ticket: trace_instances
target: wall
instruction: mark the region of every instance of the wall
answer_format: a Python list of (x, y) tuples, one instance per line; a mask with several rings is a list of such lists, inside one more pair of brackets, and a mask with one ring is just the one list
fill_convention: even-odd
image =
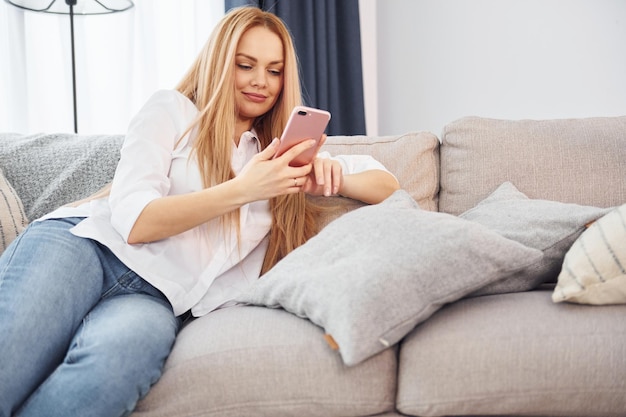
[(377, 120), (368, 124), (368, 134), (397, 134), (415, 130), (427, 130), (439, 135), (446, 122), (468, 115), (499, 118), (555, 118), (626, 115), (626, 0), (361, 0), (364, 17), (361, 24), (367, 40), (373, 26), (376, 39), (376, 70), (366, 74), (366, 97), (374, 97), (366, 103), (366, 115)]

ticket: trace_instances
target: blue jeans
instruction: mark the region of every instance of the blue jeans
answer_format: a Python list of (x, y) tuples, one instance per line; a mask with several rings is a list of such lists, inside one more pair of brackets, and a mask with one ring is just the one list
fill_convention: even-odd
[(174, 314), (168, 301), (161, 293), (124, 265), (105, 247), (92, 240), (74, 236), (69, 231), (81, 218), (44, 220), (31, 224), (7, 249), (0, 258), (0, 417), (81, 416), (122, 416), (130, 414), (138, 401), (160, 377), (163, 365), (172, 347), (181, 322)]

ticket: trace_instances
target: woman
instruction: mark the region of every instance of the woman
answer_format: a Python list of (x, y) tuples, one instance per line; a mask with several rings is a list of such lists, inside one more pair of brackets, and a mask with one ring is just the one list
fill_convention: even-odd
[(199, 316), (232, 304), (235, 296), (288, 253), (316, 233), (314, 208), (304, 195), (343, 195), (371, 203), (379, 202), (398, 188), (397, 180), (370, 157), (317, 158), (309, 165), (291, 168), (289, 161), (314, 144), (307, 140), (274, 159), (280, 133), (292, 108), (301, 102), (294, 45), (283, 23), (273, 15), (251, 7), (232, 10), (223, 19), (191, 68), (175, 90), (157, 92), (131, 121), (109, 195), (72, 207), (63, 207), (31, 224), (0, 257), (0, 416), (117, 416), (130, 414), (136, 403), (158, 379), (182, 320), (187, 315)]

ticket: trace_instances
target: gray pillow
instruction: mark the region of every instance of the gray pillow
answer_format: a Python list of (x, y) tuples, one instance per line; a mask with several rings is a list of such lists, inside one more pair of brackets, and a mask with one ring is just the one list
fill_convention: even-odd
[(120, 155), (120, 150), (124, 137), (120, 135), (33, 134), (27, 135), (12, 133), (0, 133), (0, 164), (6, 177), (22, 200), (26, 216), (32, 221), (67, 203), (82, 199), (94, 193), (112, 180)]
[(544, 256), (537, 263), (517, 272), (506, 279), (495, 282), (478, 290), (472, 296), (526, 291), (534, 289), (545, 282), (555, 282), (559, 274), (565, 254), (574, 242), (586, 228), (585, 226), (606, 214), (611, 208), (602, 208), (538, 199), (530, 199), (510, 182), (504, 182), (493, 193), (473, 208), (461, 214), (460, 217), (483, 225), (507, 238), (544, 252)]
[(287, 256), (238, 298), (239, 302), (284, 309), (321, 326), (336, 344), (346, 366), (355, 365), (396, 343), (418, 324), (426, 319), (445, 304), (456, 300), (473, 291), (538, 261), (542, 256), (541, 252), (505, 238), (481, 225), (447, 214), (421, 210), (407, 192), (399, 190), (382, 203), (357, 209), (333, 221), (317, 235)]

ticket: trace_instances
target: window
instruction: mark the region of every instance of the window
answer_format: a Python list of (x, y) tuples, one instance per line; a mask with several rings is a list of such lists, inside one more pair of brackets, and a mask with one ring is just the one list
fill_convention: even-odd
[[(208, 38), (214, 26), (224, 13), (224, 2), (200, 0), (134, 0), (135, 7), (125, 12), (105, 15), (74, 16), (78, 130), (80, 134), (124, 133), (131, 118), (155, 90), (175, 86)], [(73, 112), (70, 25), (69, 15), (58, 15), (25, 11), (0, 1), (0, 58), (0, 131), (21, 133), (54, 132), (73, 132)]]

